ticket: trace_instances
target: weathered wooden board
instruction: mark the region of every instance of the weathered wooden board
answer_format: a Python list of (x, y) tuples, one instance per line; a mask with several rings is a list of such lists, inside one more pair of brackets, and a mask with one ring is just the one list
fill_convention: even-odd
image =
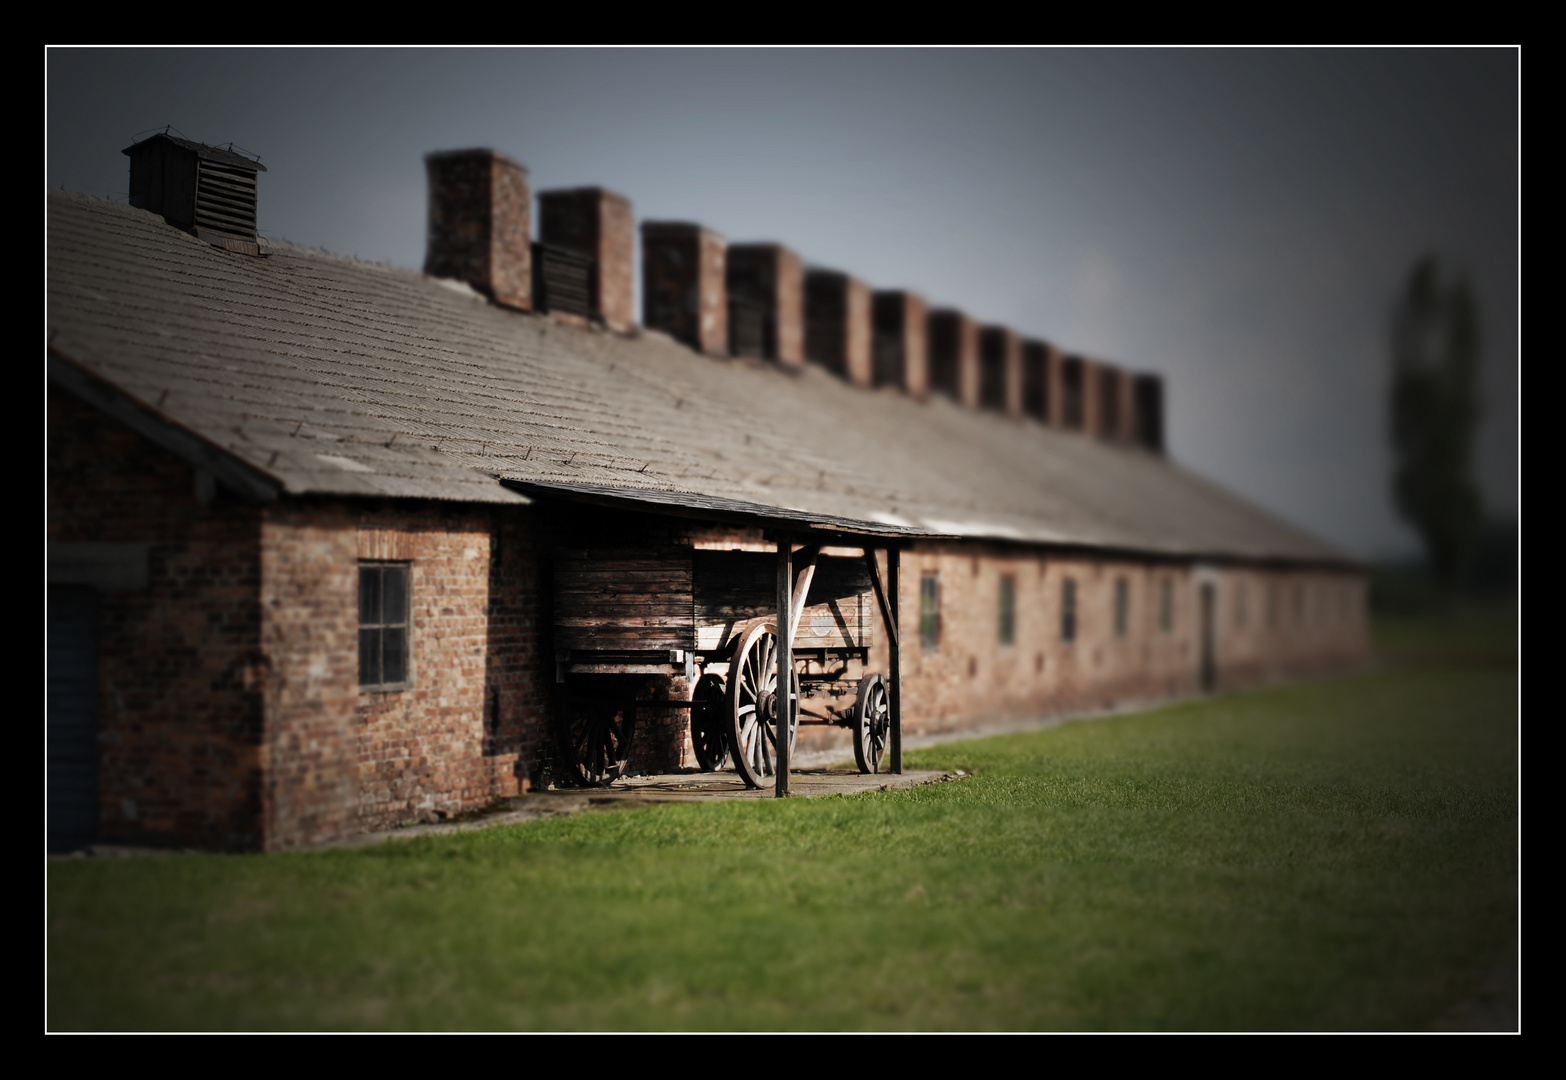
[[(776, 556), (770, 553), (694, 551), (683, 548), (571, 549), (557, 551), (555, 561), (555, 648), (561, 650), (719, 649), (754, 620), (776, 618)], [(869, 647), (877, 614), (868, 576), (861, 559), (820, 557), (794, 642), (801, 648)]]
[[(697, 649), (718, 649), (753, 620), (776, 617), (776, 556), (770, 553), (695, 551), (694, 556), (694, 615)], [(871, 644), (874, 615), (868, 575), (861, 560), (824, 556), (819, 558), (794, 643), (801, 647), (857, 647)]]
[(555, 648), (575, 650), (614, 649), (691, 649), (694, 645), (691, 549), (682, 547), (657, 549), (572, 549), (555, 552)]

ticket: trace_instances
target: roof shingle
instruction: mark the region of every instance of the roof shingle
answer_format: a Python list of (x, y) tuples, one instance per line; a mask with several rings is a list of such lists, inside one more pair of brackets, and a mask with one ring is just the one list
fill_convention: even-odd
[(527, 497), (499, 481), (675, 493), (967, 537), (1096, 547), (1174, 556), (1349, 562), (1333, 548), (1161, 457), (934, 399), (922, 403), (889, 389), (861, 390), (814, 366), (795, 373), (753, 360), (713, 360), (650, 331), (631, 339), (495, 307), (464, 286), (294, 245), (272, 242), (261, 259), (218, 250), (140, 210), (81, 194), (49, 192), (48, 321), (51, 351), (114, 386), (144, 407), (219, 446), (290, 493), (368, 494), (467, 501), (524, 502)]

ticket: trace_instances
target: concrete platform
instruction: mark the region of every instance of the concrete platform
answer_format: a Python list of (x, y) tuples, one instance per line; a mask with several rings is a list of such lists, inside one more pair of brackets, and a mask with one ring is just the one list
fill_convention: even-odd
[[(775, 798), (774, 790), (770, 785), (762, 789), (749, 789), (732, 770), (709, 773), (691, 770), (672, 774), (632, 777), (617, 781), (601, 794), (614, 798), (651, 802)], [(850, 767), (817, 767), (791, 770), (790, 775), (790, 797), (810, 797), (912, 787), (941, 781), (948, 774), (932, 771), (906, 771), (901, 775), (883, 774), (865, 775)]]
[[(774, 799), (773, 788), (749, 789), (733, 771), (706, 773), (693, 769), (685, 772), (624, 778), (600, 789), (569, 789), (534, 792), (499, 802), (483, 811), (449, 821), (413, 825), (351, 837), (326, 846), (351, 847), (388, 840), (433, 835), (445, 835), (586, 812), (621, 809), (662, 804), (732, 800)], [(862, 775), (851, 767), (822, 767), (791, 770), (790, 797), (806, 798), (913, 787), (956, 780), (963, 774), (932, 771), (908, 771), (898, 777), (890, 774)]]

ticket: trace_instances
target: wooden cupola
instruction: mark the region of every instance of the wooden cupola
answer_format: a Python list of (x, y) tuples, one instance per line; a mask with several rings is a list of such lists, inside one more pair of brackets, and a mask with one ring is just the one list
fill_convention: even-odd
[(161, 215), (169, 224), (227, 250), (259, 256), (257, 231), (257, 174), (266, 168), (255, 160), (240, 153), (186, 140), (161, 132), (124, 149), (123, 153), (131, 158), (130, 205)]

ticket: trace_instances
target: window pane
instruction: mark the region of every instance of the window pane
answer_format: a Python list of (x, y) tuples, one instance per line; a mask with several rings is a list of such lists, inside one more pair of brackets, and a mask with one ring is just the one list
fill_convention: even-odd
[(1075, 584), (1074, 579), (1066, 578), (1062, 584), (1061, 617), (1061, 635), (1063, 640), (1068, 641), (1074, 640), (1076, 627), (1075, 596)]
[(408, 568), (404, 566), (389, 566), (383, 568), (383, 596), (382, 621), (387, 624), (405, 624), (407, 620), (407, 588)]
[(1015, 579), (1012, 575), (1003, 575), (1000, 580), (998, 617), (999, 621), (998, 636), (1000, 645), (1010, 645), (1014, 643)]
[(359, 622), (363, 625), (373, 625), (381, 623), (381, 567), (359, 567)]
[(933, 648), (937, 646), (939, 641), (939, 589), (937, 576), (925, 575), (921, 581), (920, 634), (922, 647)]
[(359, 682), (361, 686), (378, 685), (381, 681), (379, 673), (380, 639), (381, 631), (374, 629), (359, 629)]
[(406, 681), (407, 657), (407, 635), (406, 628), (388, 628), (383, 631), (382, 653), (383, 673), (383, 683), (394, 684)]

